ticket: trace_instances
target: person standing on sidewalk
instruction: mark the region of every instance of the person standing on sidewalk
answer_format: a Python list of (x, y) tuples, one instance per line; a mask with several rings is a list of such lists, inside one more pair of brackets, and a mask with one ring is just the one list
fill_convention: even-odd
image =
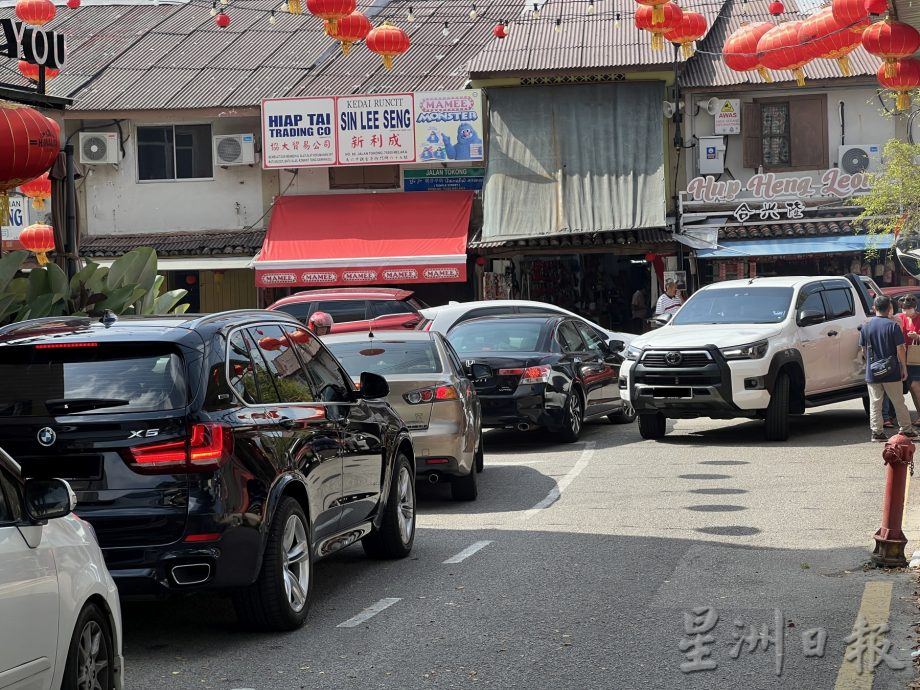
[(676, 281), (672, 279), (668, 279), (665, 283), (665, 292), (661, 294), (656, 303), (655, 316), (657, 316), (668, 313), (672, 314), (678, 310), (683, 302), (682, 298), (677, 291), (678, 287)]
[(920, 349), (920, 314), (917, 310), (917, 299), (913, 294), (908, 294), (899, 300), (902, 311), (898, 316), (904, 333), (907, 352), (907, 365), (908, 375), (906, 383), (916, 410), (920, 415), (920, 364), (911, 363), (918, 361), (917, 354)]
[[(886, 296), (877, 296), (874, 302), (875, 316), (869, 319), (862, 327), (860, 333), (860, 345), (864, 350), (866, 365), (866, 379), (870, 401), (870, 424), (872, 433), (871, 440), (881, 442), (888, 441), (883, 426), (882, 409), (885, 394), (889, 397), (894, 406), (900, 433), (911, 438), (916, 437), (916, 432), (912, 430), (910, 416), (904, 400), (901, 382), (907, 379), (906, 352), (904, 334), (899, 324), (891, 319), (892, 306), (891, 299)], [(879, 373), (873, 369), (873, 364), (887, 362), (889, 365), (886, 370)]]

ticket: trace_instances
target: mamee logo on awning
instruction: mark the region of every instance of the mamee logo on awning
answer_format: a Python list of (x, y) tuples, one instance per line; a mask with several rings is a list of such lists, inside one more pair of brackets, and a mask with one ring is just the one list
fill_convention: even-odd
[(424, 270), (423, 274), (426, 279), (439, 279), (458, 278), (460, 274), (459, 269), (455, 268), (429, 268)]
[(418, 272), (414, 269), (389, 269), (383, 271), (383, 280), (416, 280), (418, 277)]
[(271, 273), (262, 275), (262, 283), (266, 285), (277, 285), (294, 284), (297, 280), (297, 276), (292, 273)]
[(343, 273), (343, 281), (356, 282), (373, 281), (377, 279), (377, 272), (372, 270), (366, 270), (362, 271), (347, 271)]
[(301, 277), (303, 283), (321, 283), (334, 282), (338, 280), (338, 276), (336, 272), (304, 272)]

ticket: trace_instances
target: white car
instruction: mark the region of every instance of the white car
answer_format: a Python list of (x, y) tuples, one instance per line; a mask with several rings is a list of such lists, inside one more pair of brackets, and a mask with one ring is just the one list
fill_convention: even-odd
[(597, 330), (606, 335), (608, 340), (621, 340), (626, 347), (637, 335), (613, 331), (604, 328), (580, 315), (552, 304), (536, 301), (507, 299), (509, 300), (489, 300), (458, 303), (454, 302), (447, 305), (425, 308), (420, 311), (424, 319), (417, 328), (421, 330), (434, 330), (445, 335), (453, 326), (464, 321), (481, 317), (516, 313), (523, 314), (540, 314), (553, 313), (574, 316), (588, 323)]
[(68, 483), (59, 479), (22, 479), (19, 465), (0, 448), (0, 690), (119, 690), (123, 689), (122, 624), (117, 588), (105, 565), (95, 534), (90, 525), (71, 513), (77, 501)]
[(666, 419), (708, 417), (716, 419), (763, 418), (766, 440), (781, 441), (788, 439), (790, 415), (804, 413), (807, 408), (865, 397), (864, 364), (858, 343), (860, 325), (869, 317), (871, 302), (865, 281), (852, 274), (838, 277), (770, 277), (719, 282), (700, 289), (660, 328), (638, 337), (627, 347), (619, 381), (620, 394), (638, 413), (640, 435), (647, 439), (658, 439), (666, 433)]

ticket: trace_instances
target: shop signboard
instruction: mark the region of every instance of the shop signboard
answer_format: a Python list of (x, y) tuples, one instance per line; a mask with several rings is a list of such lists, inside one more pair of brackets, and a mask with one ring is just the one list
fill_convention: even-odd
[(262, 143), (264, 168), (282, 168), (336, 165), (335, 99), (331, 97), (319, 98), (288, 98), (268, 99), (262, 100)]
[(691, 201), (709, 203), (730, 203), (737, 200), (760, 201), (767, 202), (785, 198), (790, 199), (826, 198), (831, 197), (846, 199), (866, 192), (869, 188), (869, 173), (847, 173), (839, 168), (831, 168), (816, 176), (785, 177), (774, 173), (759, 173), (752, 176), (746, 183), (740, 180), (718, 180), (712, 176), (703, 176), (692, 179), (686, 187)]
[(476, 167), (474, 168), (451, 168), (409, 169), (404, 171), (404, 191), (459, 190), (478, 190), (482, 189), (486, 168)]
[(21, 231), (29, 224), (29, 217), (27, 205), (27, 200), (21, 196), (11, 196), (9, 199), (9, 216), (6, 223), (2, 227), (2, 237), (3, 247), (6, 249), (14, 248), (19, 246), (18, 242)]
[(414, 94), (417, 158), (418, 162), (439, 161), (454, 161), (463, 162), (484, 160), (484, 153), (481, 93), (478, 89), (435, 92), (420, 92)]
[(741, 134), (740, 99), (721, 99), (714, 117), (714, 133), (717, 135), (724, 135)]
[(415, 161), (415, 133), (413, 115), (413, 94), (389, 94), (346, 97), (336, 98), (338, 131), (338, 165), (352, 165), (410, 163)]

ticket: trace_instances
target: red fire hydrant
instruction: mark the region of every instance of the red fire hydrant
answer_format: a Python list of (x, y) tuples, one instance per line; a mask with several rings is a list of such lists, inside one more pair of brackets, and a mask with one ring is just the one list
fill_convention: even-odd
[(882, 525), (874, 536), (876, 544), (871, 561), (877, 566), (886, 567), (904, 567), (908, 565), (903, 551), (907, 541), (901, 528), (902, 524), (908, 466), (912, 477), (914, 472), (913, 459), (915, 447), (911, 439), (901, 434), (897, 434), (888, 440), (883, 451), (883, 461), (887, 468), (886, 486), (883, 506)]

